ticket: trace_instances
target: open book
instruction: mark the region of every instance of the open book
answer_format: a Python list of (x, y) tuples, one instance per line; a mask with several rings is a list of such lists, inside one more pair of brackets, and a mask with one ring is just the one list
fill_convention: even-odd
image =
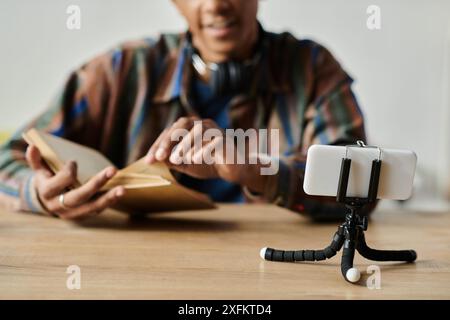
[[(101, 190), (101, 193), (120, 185), (126, 189), (124, 197), (120, 199), (114, 208), (131, 213), (136, 213), (196, 209), (206, 209), (215, 208), (214, 204), (207, 195), (187, 188), (177, 183), (167, 166), (162, 163), (147, 165), (142, 158), (117, 172)], [(59, 172), (67, 161), (73, 160), (77, 162), (77, 186), (82, 185), (99, 172), (105, 168), (113, 165), (105, 156), (96, 150), (50, 134), (35, 129), (31, 129), (22, 135), (27, 143), (35, 145), (39, 150), (43, 159), (54, 173)]]

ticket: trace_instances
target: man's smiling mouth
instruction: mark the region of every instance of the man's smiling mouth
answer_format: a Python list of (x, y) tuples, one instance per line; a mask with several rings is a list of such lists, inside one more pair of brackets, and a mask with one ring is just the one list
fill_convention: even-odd
[(204, 24), (204, 26), (205, 28), (220, 29), (230, 28), (236, 24), (236, 19), (232, 18), (229, 19), (219, 20), (211, 22)]

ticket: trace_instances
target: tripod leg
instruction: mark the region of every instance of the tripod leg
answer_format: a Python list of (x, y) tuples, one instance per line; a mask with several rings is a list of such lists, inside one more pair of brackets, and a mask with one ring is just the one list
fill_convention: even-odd
[(413, 250), (378, 250), (370, 248), (366, 243), (364, 233), (360, 232), (358, 236), (358, 242), (357, 249), (360, 254), (364, 257), (371, 260), (378, 261), (403, 261), (412, 262), (416, 260), (417, 256), (416, 252)]
[(323, 260), (328, 259), (336, 255), (336, 254), (341, 248), (344, 242), (343, 229), (342, 225), (335, 234), (331, 243), (329, 246), (322, 250), (305, 250), (289, 251), (281, 250), (270, 248), (262, 248), (260, 252), (261, 258), (266, 260), (273, 261), (287, 262), (304, 261), (319, 261)]
[(353, 267), (353, 263), (355, 250), (355, 243), (353, 240), (347, 239), (346, 238), (343, 249), (343, 253), (341, 261), (341, 270), (342, 274), (346, 280), (353, 283), (358, 281), (360, 278), (360, 274), (359, 270)]

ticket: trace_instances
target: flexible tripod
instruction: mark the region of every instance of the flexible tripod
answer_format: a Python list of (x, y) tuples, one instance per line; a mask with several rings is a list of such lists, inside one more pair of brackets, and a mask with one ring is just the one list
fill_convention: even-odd
[(364, 206), (375, 201), (377, 197), (379, 180), (381, 168), (381, 149), (377, 148), (379, 151), (378, 159), (373, 160), (372, 164), (368, 194), (367, 198), (346, 197), (351, 164), (351, 159), (347, 158), (348, 148), (354, 147), (373, 148), (365, 145), (362, 141), (358, 141), (357, 145), (347, 146), (345, 157), (342, 160), (336, 200), (340, 203), (344, 203), (349, 210), (345, 218), (345, 222), (339, 226), (330, 245), (322, 250), (307, 250), (287, 251), (270, 248), (263, 248), (260, 253), (261, 257), (266, 260), (273, 261), (292, 262), (299, 261), (319, 261), (331, 258), (343, 247), (343, 252), (341, 260), (341, 270), (342, 274), (347, 281), (354, 283), (360, 279), (360, 271), (352, 266), (356, 249), (363, 257), (370, 260), (379, 261), (400, 261), (413, 262), (417, 257), (415, 250), (379, 250), (370, 248), (366, 243), (364, 233), (367, 229), (368, 225), (368, 220), (366, 216), (361, 217), (359, 213)]

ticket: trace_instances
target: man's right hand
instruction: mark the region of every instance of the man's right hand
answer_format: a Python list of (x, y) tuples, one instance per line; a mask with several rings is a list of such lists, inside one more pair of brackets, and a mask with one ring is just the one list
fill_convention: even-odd
[[(105, 169), (92, 178), (86, 183), (79, 187), (73, 188), (76, 182), (77, 174), (77, 164), (73, 160), (66, 163), (62, 170), (55, 174), (51, 172), (42, 160), (40, 153), (36, 146), (30, 145), (27, 149), (26, 158), (29, 165), (35, 173), (34, 184), (38, 197), (45, 208), (48, 212), (63, 219), (80, 219), (96, 215), (114, 204), (125, 194), (125, 190), (122, 186), (116, 187), (97, 197), (95, 195), (117, 172), (116, 167), (109, 167)], [(59, 198), (60, 194), (64, 194), (64, 206), (60, 203)], [(67, 191), (69, 187), (71, 190)]]

